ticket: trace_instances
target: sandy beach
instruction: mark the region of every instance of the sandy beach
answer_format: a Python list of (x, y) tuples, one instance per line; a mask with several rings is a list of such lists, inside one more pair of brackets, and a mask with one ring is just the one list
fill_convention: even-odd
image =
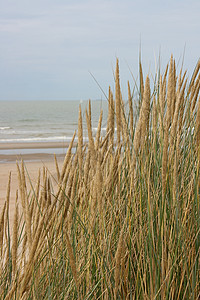
[(23, 143), (19, 142), (21, 143), (0, 143), (0, 150), (20, 149), (43, 149), (60, 148), (64, 148), (68, 147), (69, 143), (65, 142), (66, 143), (60, 142), (41, 142)]
[[(10, 218), (12, 222), (15, 204), (16, 192), (18, 188), (18, 181), (16, 161), (20, 163), (23, 158), (24, 162), (28, 173), (34, 186), (38, 177), (39, 168), (41, 171), (44, 165), (52, 175), (56, 177), (56, 171), (54, 158), (54, 154), (42, 153), (35, 153), (31, 154), (27, 154), (5, 155), (0, 155), (0, 160), (5, 162), (0, 163), (0, 213), (6, 199), (7, 190), (9, 175), (11, 171), (11, 180), (10, 203)], [(59, 143), (38, 143), (32, 144), (34, 143), (28, 144), (14, 144), (11, 146), (15, 149), (25, 149), (25, 147), (29, 147), (29, 149), (35, 149), (63, 147), (63, 144)], [(56, 155), (60, 169), (61, 168), (65, 154)], [(5, 149), (9, 145), (4, 145), (0, 144), (0, 149)], [(12, 149), (10, 144), (8, 149)], [(29, 180), (27, 175), (27, 181)]]

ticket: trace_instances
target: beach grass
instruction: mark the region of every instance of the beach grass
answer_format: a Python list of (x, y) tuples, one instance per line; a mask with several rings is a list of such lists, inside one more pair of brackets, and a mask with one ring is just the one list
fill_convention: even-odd
[[(85, 115), (88, 129), (88, 144), (83, 144), (83, 128), (82, 124), (83, 112), (79, 109), (78, 140), (76, 151), (72, 151), (75, 134), (68, 149), (62, 169), (59, 169), (55, 156), (57, 175), (54, 179), (46, 167), (40, 170), (36, 186), (32, 181), (23, 162), (18, 165), (19, 188), (17, 192), (14, 218), (11, 226), (9, 216), (10, 181), (9, 177), (7, 194), (0, 218), (0, 299), (171, 299), (200, 299), (200, 293), (200, 116), (200, 62), (199, 60), (190, 79), (182, 69), (178, 72), (173, 55), (163, 74), (159, 71), (155, 76), (153, 83), (149, 75), (144, 78), (141, 61), (139, 65), (139, 83), (132, 90), (128, 82), (128, 100), (124, 101), (120, 85), (119, 64), (117, 59), (115, 78), (115, 92), (109, 88), (107, 129), (105, 136), (101, 135), (102, 112), (100, 116), (96, 137), (92, 133), (91, 102)], [(52, 180), (58, 180), (55, 189)]]

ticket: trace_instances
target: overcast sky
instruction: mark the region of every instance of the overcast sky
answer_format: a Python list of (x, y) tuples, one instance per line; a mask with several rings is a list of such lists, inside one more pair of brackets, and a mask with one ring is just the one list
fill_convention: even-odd
[(180, 67), (184, 56), (184, 65), (190, 75), (200, 56), (200, 0), (88, 0), (0, 0), (0, 100), (42, 100), (48, 99), (52, 100), (95, 99), (104, 98), (103, 94), (90, 74), (91, 72), (106, 93), (109, 85), (114, 86), (113, 73), (116, 57), (120, 59), (120, 66), (122, 86), (125, 91), (127, 79), (133, 84), (132, 74), (137, 78), (139, 51), (141, 46), (142, 61), (145, 74), (149, 72), (155, 73), (155, 62), (161, 55), (161, 67), (165, 67), (172, 52)]

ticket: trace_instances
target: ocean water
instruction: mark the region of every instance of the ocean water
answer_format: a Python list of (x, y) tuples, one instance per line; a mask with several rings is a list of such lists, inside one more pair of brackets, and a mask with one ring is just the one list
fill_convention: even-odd
[[(0, 101), (0, 143), (18, 143), (23, 142), (27, 143), (34, 142), (69, 142), (74, 134), (74, 131), (78, 129), (78, 119), (79, 105), (81, 104), (83, 119), (83, 124), (84, 138), (87, 139), (87, 133), (85, 115), (85, 111), (88, 106), (88, 101)], [(95, 134), (101, 109), (103, 109), (103, 114), (102, 131), (106, 130), (106, 123), (108, 110), (107, 107), (107, 101), (102, 101), (97, 100), (91, 101), (92, 113), (92, 123), (93, 133)]]

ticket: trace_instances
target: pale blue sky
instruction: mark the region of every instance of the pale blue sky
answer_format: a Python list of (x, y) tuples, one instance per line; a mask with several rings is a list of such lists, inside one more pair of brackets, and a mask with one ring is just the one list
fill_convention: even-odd
[(126, 81), (133, 83), (129, 69), (136, 78), (138, 71), (138, 59), (141, 40), (142, 60), (145, 74), (150, 71), (155, 73), (155, 61), (161, 53), (161, 66), (164, 68), (172, 52), (180, 66), (182, 62), (185, 46), (184, 67), (191, 73), (200, 55), (200, 0), (116, 0), (24, 0), (0, 0), (0, 100), (33, 100), (48, 99), (52, 100), (77, 99), (95, 99), (104, 98), (103, 94), (89, 73), (91, 72), (107, 94), (109, 84), (113, 87), (113, 72), (116, 56), (120, 61), (122, 87), (126, 91)]

